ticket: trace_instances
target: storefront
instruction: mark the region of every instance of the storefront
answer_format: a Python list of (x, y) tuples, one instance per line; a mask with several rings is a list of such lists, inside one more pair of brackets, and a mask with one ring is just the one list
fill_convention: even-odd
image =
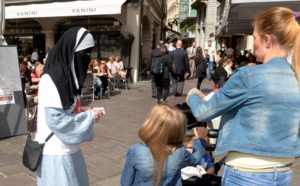
[(275, 7), (286, 7), (292, 9), (290, 10), (298, 11), (300, 6), (300, 2), (296, 0), (224, 0), (224, 10), (219, 24), (217, 28), (216, 34), (219, 38), (221, 47), (223, 50), (224, 43), (230, 46), (238, 51), (248, 50), (252, 50), (253, 53), (253, 46), (254, 40), (252, 36), (253, 30), (252, 23), (255, 16), (259, 13), (270, 8)]
[(74, 1), (54, 3), (34, 4), (28, 5), (8, 6), (5, 8), (6, 18), (6, 22), (5, 37), (9, 45), (17, 45), (18, 49), (19, 61), (24, 57), (29, 57), (33, 51), (34, 48), (39, 48), (40, 61), (45, 57), (45, 50), (46, 46), (53, 47), (63, 33), (70, 28), (76, 26), (82, 26), (88, 29), (93, 34), (95, 41), (95, 50), (92, 57), (99, 58), (107, 58), (111, 55), (120, 55), (121, 49), (119, 39), (121, 36), (120, 30), (122, 26), (122, 22), (116, 18), (121, 12), (121, 8), (125, 0), (116, 0), (112, 1)]

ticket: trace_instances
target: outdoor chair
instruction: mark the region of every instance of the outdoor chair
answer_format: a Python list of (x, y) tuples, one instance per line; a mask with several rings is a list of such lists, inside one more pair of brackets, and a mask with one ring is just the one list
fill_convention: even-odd
[(92, 73), (87, 73), (86, 79), (85, 80), (83, 84), (82, 91), (82, 95), (80, 95), (86, 97), (88, 94), (92, 94), (92, 101), (94, 101), (94, 90), (93, 75)]
[(124, 87), (127, 89), (125, 90), (130, 89), (129, 84), (131, 80), (131, 75), (132, 67), (130, 67), (126, 69), (126, 75), (123, 79), (121, 76), (119, 83), (119, 87), (121, 86), (125, 86)]

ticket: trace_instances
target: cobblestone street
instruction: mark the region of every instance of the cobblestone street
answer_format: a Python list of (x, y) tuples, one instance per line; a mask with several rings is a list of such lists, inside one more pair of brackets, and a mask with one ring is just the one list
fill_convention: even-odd
[[(95, 124), (95, 135), (93, 141), (84, 143), (81, 146), (86, 162), (91, 186), (118, 186), (119, 182), (125, 160), (125, 156), (128, 148), (134, 144), (140, 141), (137, 134), (139, 128), (145, 119), (152, 107), (157, 104), (155, 99), (151, 98), (151, 89), (150, 81), (142, 81), (131, 85), (131, 89), (127, 91), (123, 89), (113, 92), (110, 99), (95, 100), (94, 102), (84, 102), (85, 105), (94, 106), (102, 106), (105, 108), (107, 115), (103, 116), (99, 122)], [(0, 186), (32, 186), (36, 185), (36, 175), (25, 168), (21, 161), (26, 135), (0, 139)], [(171, 89), (167, 104), (172, 105), (184, 102), (187, 91), (196, 86), (196, 79), (192, 80), (187, 80), (185, 84), (184, 92), (182, 97), (174, 97)], [(300, 160), (296, 159), (293, 165), (294, 169), (293, 186), (299, 185), (300, 181)], [(211, 81), (205, 80), (200, 89), (205, 93), (212, 91), (213, 85)], [(222, 170), (218, 173), (222, 175)]]

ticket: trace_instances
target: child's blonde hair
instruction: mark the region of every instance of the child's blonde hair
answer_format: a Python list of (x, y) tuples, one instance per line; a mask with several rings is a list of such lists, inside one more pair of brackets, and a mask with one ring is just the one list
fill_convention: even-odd
[(146, 120), (139, 131), (139, 135), (140, 139), (144, 141), (149, 147), (153, 156), (154, 160), (158, 162), (158, 175), (153, 177), (155, 181), (156, 179), (155, 185), (160, 185), (161, 179), (163, 175), (164, 169), (164, 163), (166, 158), (176, 150), (177, 148), (182, 146), (186, 131), (187, 125), (187, 120), (185, 115), (178, 109), (174, 107), (167, 105), (158, 105), (153, 107), (153, 108)]

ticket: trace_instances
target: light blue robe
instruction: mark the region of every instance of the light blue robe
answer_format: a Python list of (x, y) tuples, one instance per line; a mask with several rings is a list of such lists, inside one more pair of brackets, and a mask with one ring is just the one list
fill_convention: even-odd
[[(89, 186), (89, 181), (85, 161), (81, 150), (69, 155), (42, 155), (41, 163), (37, 171), (37, 181), (39, 186)], [(77, 144), (81, 143), (85, 141), (89, 141), (93, 139), (94, 131), (93, 132), (94, 116), (92, 110), (88, 110), (88, 111), (77, 114), (68, 114), (61, 108), (45, 108), (45, 113), (46, 121), (47, 125), (52, 132), (63, 142), (69, 144)]]

